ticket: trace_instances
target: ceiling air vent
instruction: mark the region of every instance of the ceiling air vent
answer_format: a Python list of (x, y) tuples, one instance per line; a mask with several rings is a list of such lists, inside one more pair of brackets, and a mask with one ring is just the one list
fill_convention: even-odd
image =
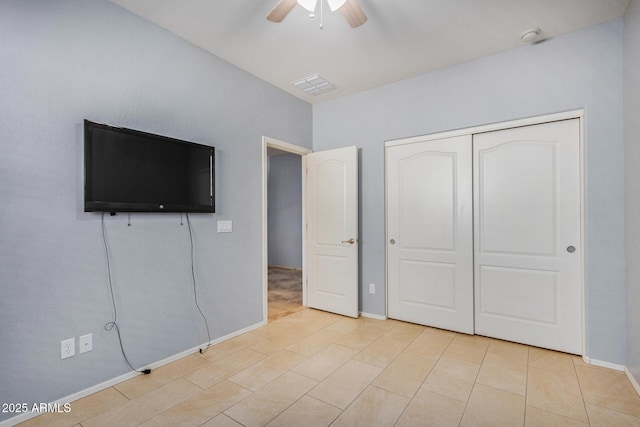
[(318, 74), (315, 74), (296, 81), (292, 82), (293, 85), (299, 89), (303, 90), (306, 94), (314, 96), (320, 94), (336, 89), (336, 87), (324, 78)]

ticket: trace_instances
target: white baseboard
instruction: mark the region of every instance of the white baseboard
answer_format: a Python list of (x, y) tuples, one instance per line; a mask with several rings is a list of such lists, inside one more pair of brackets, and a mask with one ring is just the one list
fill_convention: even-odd
[(596, 366), (603, 367), (619, 371), (625, 371), (626, 367), (623, 365), (616, 364), (608, 362), (592, 359), (586, 356), (583, 356), (583, 360), (587, 363)]
[[(93, 386), (50, 403), (63, 405), (66, 403), (71, 403), (82, 398), (113, 386), (142, 374), (137, 372), (130, 372)], [(206, 342), (202, 344), (148, 365), (144, 365), (145, 368), (156, 369), (162, 366), (198, 352), (202, 348), (208, 344)], [(27, 412), (0, 422), (0, 427), (10, 427), (42, 414), (38, 412)], [(211, 345), (217, 344), (258, 328), (266, 324), (266, 322), (262, 321), (243, 329), (211, 341)]]
[(360, 312), (360, 315), (363, 317), (375, 319), (380, 320), (386, 320), (387, 318), (387, 316), (383, 316), (369, 313), (364, 312)]
[(583, 356), (583, 360), (587, 363), (596, 366), (603, 367), (620, 371), (624, 372), (627, 377), (631, 383), (638, 395), (640, 396), (640, 385), (633, 375), (632, 375), (627, 366), (597, 360), (593, 359)]
[(632, 374), (626, 366), (624, 370), (624, 371), (631, 383), (635, 390), (638, 394), (640, 397), (640, 385), (633, 375)]

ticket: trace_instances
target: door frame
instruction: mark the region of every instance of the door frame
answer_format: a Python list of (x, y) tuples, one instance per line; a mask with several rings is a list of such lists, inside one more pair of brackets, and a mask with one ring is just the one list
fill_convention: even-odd
[(262, 277), (263, 299), (263, 324), (268, 323), (268, 149), (271, 148), (301, 156), (301, 172), (300, 170), (302, 185), (302, 284), (302, 304), (306, 306), (306, 219), (306, 177), (303, 172), (306, 168), (306, 154), (312, 153), (312, 150), (304, 147), (299, 146), (266, 136), (262, 136), (261, 151), (262, 149)]
[[(385, 151), (389, 147), (431, 140), (442, 139), (457, 136), (468, 135), (508, 129), (570, 119), (579, 119), (579, 171), (580, 223), (580, 277), (579, 282), (581, 289), (582, 304), (581, 317), (582, 341), (582, 355), (586, 357), (587, 340), (586, 329), (587, 303), (586, 299), (585, 278), (585, 184), (586, 177), (585, 172), (584, 125), (585, 113), (584, 109), (574, 110), (490, 124), (406, 138), (385, 141)], [(387, 165), (385, 160), (385, 266), (388, 266), (389, 259), (387, 242), (389, 238), (387, 222), (388, 218), (387, 206), (388, 202), (387, 173)], [(386, 291), (386, 312), (388, 315), (388, 272), (385, 285)]]

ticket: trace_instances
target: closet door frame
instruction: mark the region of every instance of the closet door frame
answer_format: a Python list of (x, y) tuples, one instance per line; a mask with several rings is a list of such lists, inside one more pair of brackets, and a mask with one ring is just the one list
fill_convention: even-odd
[[(580, 248), (579, 252), (580, 260), (580, 283), (582, 302), (581, 318), (582, 332), (582, 355), (586, 355), (586, 311), (584, 247), (585, 239), (585, 166), (584, 133), (584, 109), (575, 110), (527, 118), (443, 132), (412, 137), (385, 141), (385, 150), (390, 147), (432, 140), (442, 139), (460, 136), (508, 129), (571, 119), (579, 119), (579, 160), (580, 182)], [(385, 163), (385, 242), (389, 242), (388, 225), (388, 215), (387, 208), (388, 204), (387, 173), (387, 166)], [(388, 273), (389, 257), (388, 244), (385, 244), (386, 265)], [(388, 285), (389, 279), (387, 272), (386, 287), (387, 315), (388, 313)]]

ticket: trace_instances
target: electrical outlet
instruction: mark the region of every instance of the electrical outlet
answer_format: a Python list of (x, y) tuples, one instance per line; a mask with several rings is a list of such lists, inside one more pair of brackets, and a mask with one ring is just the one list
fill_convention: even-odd
[(79, 339), (79, 353), (81, 354), (92, 350), (93, 349), (92, 342), (92, 334), (85, 334), (87, 335), (80, 336)]
[(61, 359), (63, 359), (74, 356), (75, 354), (75, 338), (72, 338), (61, 341)]
[(375, 294), (375, 285), (374, 283), (370, 283), (369, 286), (369, 293), (371, 294)]

